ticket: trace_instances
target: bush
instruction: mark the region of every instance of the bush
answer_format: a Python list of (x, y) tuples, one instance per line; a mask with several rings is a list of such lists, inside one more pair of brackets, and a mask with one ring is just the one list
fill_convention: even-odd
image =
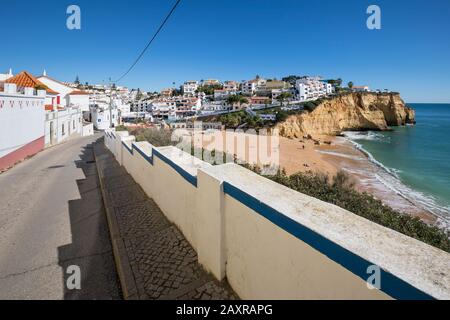
[(122, 125), (119, 125), (115, 127), (115, 130), (118, 131), (126, 131), (128, 130), (126, 126)]
[(167, 129), (158, 129), (154, 128), (148, 129), (139, 128), (130, 130), (130, 134), (135, 136), (137, 142), (146, 141), (156, 147), (168, 146), (172, 146), (176, 145), (179, 141), (172, 141), (172, 132)]
[(345, 209), (378, 224), (399, 232), (450, 253), (450, 242), (449, 238), (450, 234), (436, 227), (428, 225), (418, 218), (397, 211), (383, 204), (382, 201), (375, 199), (372, 195), (365, 193), (360, 193), (354, 190), (354, 184), (347, 173), (340, 171), (332, 180), (324, 174), (310, 172), (304, 173), (298, 173), (288, 177), (284, 172), (280, 172), (276, 175), (266, 177), (274, 181), (297, 191), (335, 205)]

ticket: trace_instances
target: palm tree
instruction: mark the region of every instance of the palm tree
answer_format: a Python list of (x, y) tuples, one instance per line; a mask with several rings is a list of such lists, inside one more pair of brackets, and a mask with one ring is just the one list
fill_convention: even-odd
[(240, 109), (242, 103), (248, 103), (248, 99), (241, 95), (232, 95), (227, 98), (227, 103), (233, 106), (237, 104), (238, 104)]
[(354, 85), (353, 82), (350, 81), (348, 84), (348, 86), (351, 90), (352, 89)]

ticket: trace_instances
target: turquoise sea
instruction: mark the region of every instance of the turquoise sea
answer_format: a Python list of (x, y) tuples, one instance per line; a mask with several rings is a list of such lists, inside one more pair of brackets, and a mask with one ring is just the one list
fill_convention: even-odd
[(442, 218), (444, 224), (450, 226), (450, 104), (407, 104), (416, 110), (417, 126), (394, 127), (392, 132), (368, 132), (346, 133), (347, 137), (353, 141), (358, 147), (368, 155), (370, 159), (389, 174), (380, 175), (380, 178), (385, 185), (417, 205), (434, 213)]

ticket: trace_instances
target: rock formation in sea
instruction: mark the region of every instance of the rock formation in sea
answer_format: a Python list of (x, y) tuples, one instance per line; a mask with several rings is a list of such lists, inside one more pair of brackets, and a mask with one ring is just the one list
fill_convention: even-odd
[(375, 130), (382, 131), (389, 130), (389, 126), (398, 126), (415, 123), (415, 111), (406, 106), (398, 93), (378, 93), (363, 92), (359, 93), (350, 93), (323, 100), (313, 111), (290, 116), (283, 122), (277, 124), (277, 128), (282, 136), (291, 138), (296, 137), (298, 138), (307, 135), (337, 135), (345, 131), (354, 131)]

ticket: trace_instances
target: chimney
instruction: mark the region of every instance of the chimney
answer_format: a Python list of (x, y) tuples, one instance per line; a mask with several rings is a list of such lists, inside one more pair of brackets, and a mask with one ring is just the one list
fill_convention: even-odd
[(46, 70), (44, 68), (43, 75), (43, 76), (47, 76)]

